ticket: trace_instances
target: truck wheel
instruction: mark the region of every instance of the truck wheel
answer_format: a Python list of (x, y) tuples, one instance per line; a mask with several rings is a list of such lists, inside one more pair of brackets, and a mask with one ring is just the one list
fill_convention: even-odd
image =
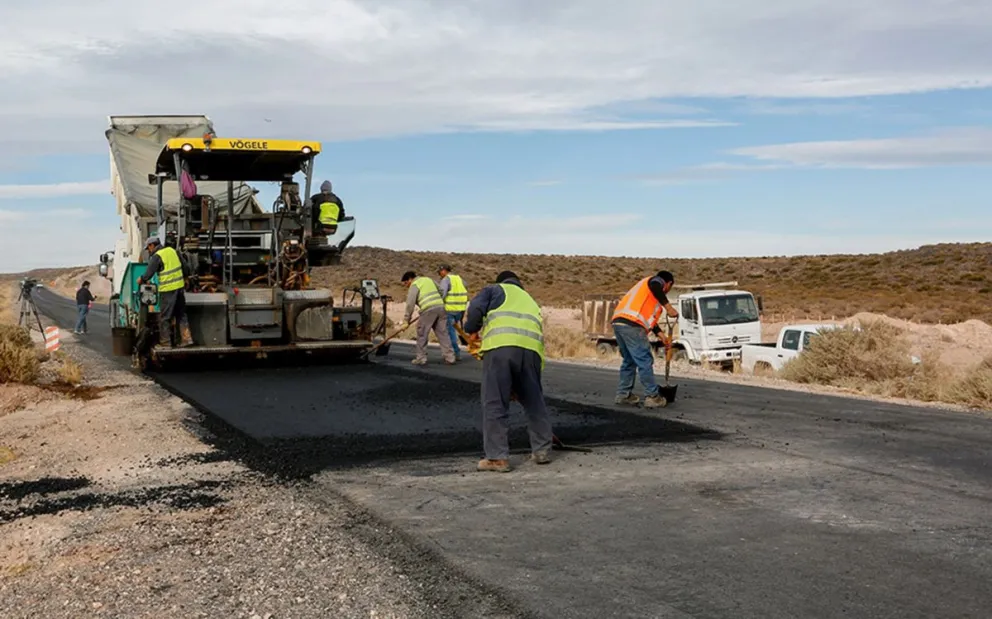
[(673, 351), (672, 361), (685, 362), (688, 358), (687, 354), (685, 349), (680, 348)]
[(599, 342), (596, 347), (598, 353), (604, 355), (613, 355), (617, 353), (617, 346), (609, 342)]

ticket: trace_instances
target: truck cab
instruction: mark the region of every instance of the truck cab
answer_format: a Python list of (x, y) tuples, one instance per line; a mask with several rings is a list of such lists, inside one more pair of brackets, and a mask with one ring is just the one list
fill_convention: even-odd
[(696, 289), (678, 296), (675, 305), (680, 315), (678, 333), (673, 343), (676, 350), (676, 357), (685, 359), (693, 363), (707, 363), (731, 366), (741, 358), (741, 345), (761, 341), (761, 298), (743, 290), (713, 289), (701, 286)]

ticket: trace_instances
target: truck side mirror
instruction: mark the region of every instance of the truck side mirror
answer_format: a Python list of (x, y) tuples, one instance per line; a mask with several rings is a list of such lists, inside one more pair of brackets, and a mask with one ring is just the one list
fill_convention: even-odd
[(764, 308), (763, 307), (763, 299), (761, 295), (757, 295), (756, 298), (757, 305), (759, 312), (759, 313), (763, 313)]
[(108, 265), (105, 263), (103, 263), (99, 265), (99, 273), (101, 276), (106, 278), (108, 274)]

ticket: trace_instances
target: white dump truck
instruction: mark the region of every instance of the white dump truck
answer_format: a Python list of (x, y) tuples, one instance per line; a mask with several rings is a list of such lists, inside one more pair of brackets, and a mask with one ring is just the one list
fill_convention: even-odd
[[(742, 345), (761, 341), (761, 298), (748, 291), (737, 289), (737, 281), (717, 283), (675, 286), (689, 291), (678, 295), (672, 302), (681, 315), (673, 338), (674, 360), (683, 359), (693, 363), (708, 363), (730, 367), (739, 360)], [(611, 326), (611, 317), (622, 295), (589, 295), (583, 301), (583, 328), (587, 337), (596, 342), (599, 352), (607, 354), (616, 353), (616, 342)], [(652, 336), (651, 340), (656, 347), (662, 343)]]

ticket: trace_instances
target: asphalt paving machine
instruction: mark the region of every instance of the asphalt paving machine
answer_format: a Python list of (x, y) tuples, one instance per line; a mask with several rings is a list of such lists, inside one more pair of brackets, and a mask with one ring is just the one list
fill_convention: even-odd
[[(114, 353), (131, 357), (136, 367), (168, 368), (170, 361), (194, 358), (289, 357), (291, 361), (320, 355), (362, 360), (385, 331), (388, 297), (380, 295), (377, 280), (367, 279), (341, 291), (341, 305), (336, 304), (331, 290), (311, 286), (311, 266), (337, 264), (356, 231), (354, 217), (341, 218), (336, 229), (327, 230), (315, 221), (311, 196), (315, 158), (321, 151), (321, 142), (216, 137), (211, 121), (205, 116), (112, 117), (107, 135), (111, 150), (112, 191), (116, 197), (124, 235), (114, 251), (100, 255), (100, 273), (113, 281), (110, 316)], [(191, 274), (185, 291), (186, 309), (194, 345), (187, 347), (159, 346), (159, 328), (176, 328), (159, 324), (158, 278), (137, 284), (147, 265), (146, 239), (154, 235), (176, 250)], [(279, 192), (270, 212), (263, 211), (256, 198), (259, 192), (247, 183), (278, 182)], [(298, 176), (302, 177), (304, 191), (301, 196)]]

